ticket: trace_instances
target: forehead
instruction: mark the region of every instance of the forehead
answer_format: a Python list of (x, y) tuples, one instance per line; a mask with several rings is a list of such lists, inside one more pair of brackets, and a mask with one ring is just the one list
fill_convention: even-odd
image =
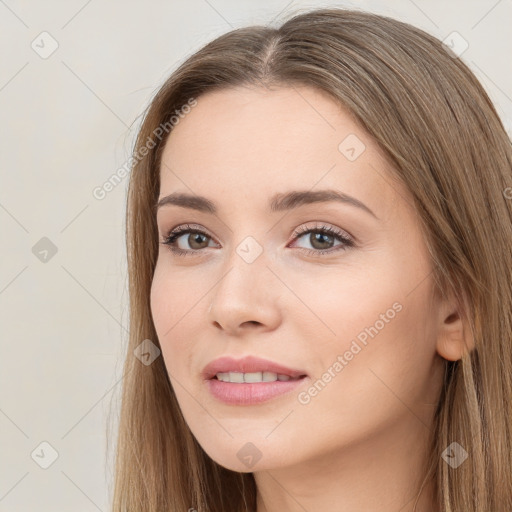
[(348, 112), (322, 91), (307, 87), (284, 87), (272, 89), (238, 87), (233, 89), (210, 92), (198, 98), (198, 104), (175, 126), (168, 139), (161, 160), (161, 196), (177, 191), (199, 194), (221, 201), (240, 202), (241, 206), (260, 197), (265, 200), (276, 193), (296, 189), (332, 188), (356, 196), (361, 200), (371, 204), (371, 209), (383, 212), (387, 204), (394, 203), (398, 191), (400, 196), (407, 192), (397, 190), (398, 184), (390, 185), (389, 164), (378, 146), (356, 122)]

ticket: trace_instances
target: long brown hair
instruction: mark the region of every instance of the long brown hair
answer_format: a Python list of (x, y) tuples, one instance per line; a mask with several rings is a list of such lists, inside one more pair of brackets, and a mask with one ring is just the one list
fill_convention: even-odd
[[(161, 356), (146, 366), (133, 353), (146, 338), (159, 346), (150, 310), (150, 289), (158, 253), (158, 236), (154, 206), (158, 198), (160, 157), (177, 112), (206, 92), (243, 85), (280, 86), (306, 85), (324, 91), (345, 107), (384, 151), (401, 179), (412, 192), (432, 261), (437, 293), (453, 293), (463, 306), (463, 316), (468, 320), (475, 346), (458, 361), (446, 363), (445, 378), (432, 430), (430, 458), (424, 470), (424, 482), (435, 482), (436, 502), (442, 512), (510, 512), (512, 508), (512, 199), (512, 144), (487, 94), (467, 66), (435, 38), (406, 23), (370, 13), (332, 8), (299, 13), (277, 28), (256, 26), (234, 30), (213, 40), (182, 63), (159, 90), (148, 107), (136, 141), (127, 202), (127, 245), (130, 310), (130, 331), (125, 366), (115, 469), (114, 512), (155, 512), (196, 510), (200, 512), (256, 511), (256, 489), (253, 474), (229, 471), (210, 459), (192, 435), (180, 410)], [(455, 470), (443, 461), (440, 453), (454, 441), (467, 450), (469, 458)]]

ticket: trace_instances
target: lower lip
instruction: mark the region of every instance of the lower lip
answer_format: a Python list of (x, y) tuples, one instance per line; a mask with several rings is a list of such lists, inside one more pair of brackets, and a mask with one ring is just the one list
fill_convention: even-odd
[(233, 383), (221, 381), (215, 378), (207, 380), (206, 383), (210, 392), (214, 397), (223, 402), (232, 405), (251, 405), (265, 402), (279, 396), (290, 392), (296, 389), (303, 384), (307, 377), (303, 377), (296, 380), (253, 383)]

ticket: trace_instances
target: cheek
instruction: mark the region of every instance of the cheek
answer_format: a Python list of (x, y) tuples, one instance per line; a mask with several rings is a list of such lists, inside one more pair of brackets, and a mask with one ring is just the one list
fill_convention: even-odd
[(161, 265), (157, 264), (154, 274), (150, 292), (150, 306), (154, 325), (161, 344), (164, 340), (164, 332), (171, 328), (173, 324), (170, 316), (173, 309), (173, 296), (168, 278), (163, 271)]
[(184, 367), (183, 360), (186, 356), (183, 349), (191, 346), (180, 342), (183, 337), (182, 332), (184, 326), (191, 323), (187, 321), (190, 308), (197, 301), (188, 296), (193, 294), (192, 287), (183, 287), (179, 281), (179, 275), (172, 274), (161, 265), (157, 265), (151, 286), (150, 301), (153, 322), (160, 344), (166, 367), (171, 377), (180, 374)]
[(412, 293), (404, 293), (402, 286), (389, 275), (371, 289), (344, 282), (344, 292), (337, 295), (328, 292), (323, 301), (325, 319), (336, 333), (336, 337), (330, 336), (328, 341), (315, 344), (319, 370), (312, 380), (312, 386), (299, 399), (299, 403), (304, 406), (302, 412), (310, 418), (316, 416), (325, 418), (325, 426), (330, 425), (333, 442), (339, 428), (343, 428), (349, 437), (369, 434), (385, 424), (401, 416), (411, 416), (411, 411), (426, 421), (431, 410), (421, 404), (435, 401), (430, 389), (432, 364), (435, 356), (435, 347), (428, 296), (430, 290), (427, 281)]
[(205, 336), (205, 321), (209, 296), (204, 296), (214, 283), (207, 270), (192, 271), (186, 268), (179, 268), (166, 264), (164, 256), (157, 264), (153, 278), (150, 294), (150, 302), (153, 322), (160, 344), (166, 368), (172, 381), (175, 377), (182, 384), (192, 381), (193, 372), (197, 372), (197, 355), (201, 353), (201, 343)]
[[(295, 279), (297, 295), (308, 298), (305, 302), (318, 317), (306, 324), (302, 320), (302, 352), (312, 354), (312, 367), (316, 370), (310, 391), (302, 397), (312, 412), (331, 415), (333, 423), (340, 421), (340, 410), (347, 412), (350, 424), (357, 418), (380, 416), (385, 417), (393, 411), (397, 413), (407, 410), (401, 400), (408, 404), (420, 403), (428, 386), (435, 352), (434, 314), (429, 300), (431, 293), (431, 277), (425, 279), (429, 272), (428, 262), (419, 257), (405, 258), (403, 251), (390, 251), (386, 254), (372, 253), (364, 264), (329, 269), (329, 278), (322, 277), (315, 282)], [(313, 354), (310, 345), (311, 340), (315, 341)]]
[[(305, 325), (311, 329), (302, 339), (306, 342), (310, 340), (323, 340), (321, 346), (325, 346), (328, 351), (348, 349), (349, 341), (359, 335), (364, 342), (366, 329), (378, 322), (378, 329), (387, 328), (389, 322), (383, 323), (380, 315), (387, 315), (384, 320), (393, 319), (398, 316), (399, 303), (403, 295), (401, 291), (400, 279), (395, 279), (392, 258), (383, 251), (347, 254), (346, 260), (341, 260), (339, 264), (323, 268), (317, 268), (309, 272), (309, 278), (304, 279), (305, 271), (301, 274), (283, 271), (286, 283), (293, 283), (293, 293), (303, 304), (298, 303), (296, 298), (288, 300), (286, 305), (289, 309), (282, 312), (284, 319), (294, 325), (298, 324)], [(307, 345), (303, 348), (304, 354), (309, 352)]]
[(194, 308), (200, 307), (199, 301), (204, 293), (202, 286), (194, 286), (194, 281), (200, 282), (200, 277), (185, 273), (175, 269), (159, 260), (155, 270), (151, 287), (150, 300), (153, 320), (158, 334), (162, 336), (161, 342), (173, 337), (176, 331), (184, 325), (183, 321), (194, 315)]

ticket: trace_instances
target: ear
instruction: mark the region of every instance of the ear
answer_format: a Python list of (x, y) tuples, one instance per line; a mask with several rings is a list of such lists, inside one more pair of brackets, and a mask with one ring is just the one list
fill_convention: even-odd
[(436, 346), (438, 354), (447, 360), (454, 361), (461, 359), (464, 353), (468, 353), (474, 348), (475, 344), (468, 322), (463, 314), (461, 305), (452, 297), (441, 299), (441, 304), (439, 308), (437, 339), (437, 344)]

